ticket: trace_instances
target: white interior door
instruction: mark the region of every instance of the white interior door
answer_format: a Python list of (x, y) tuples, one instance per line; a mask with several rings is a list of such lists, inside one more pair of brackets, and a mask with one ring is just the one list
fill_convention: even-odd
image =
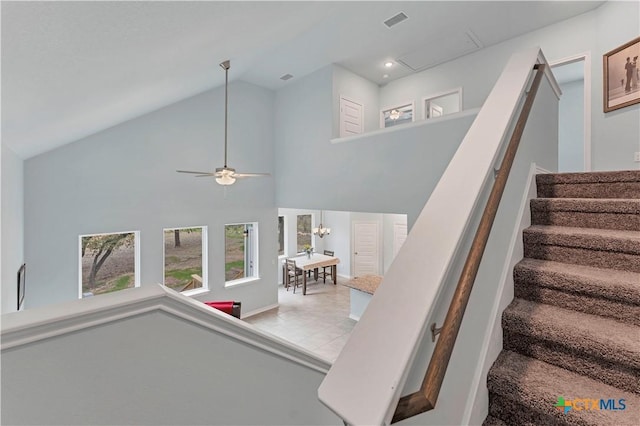
[(363, 105), (355, 101), (340, 96), (340, 137), (344, 137), (353, 135), (363, 133)]
[(353, 260), (353, 276), (356, 277), (369, 274), (376, 275), (380, 274), (379, 265), (379, 236), (378, 223), (374, 222), (353, 222), (353, 239), (354, 243)]

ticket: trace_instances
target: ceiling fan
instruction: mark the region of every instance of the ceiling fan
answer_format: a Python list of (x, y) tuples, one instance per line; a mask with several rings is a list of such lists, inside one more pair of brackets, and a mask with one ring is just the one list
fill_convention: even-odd
[(177, 170), (177, 172), (182, 173), (195, 174), (195, 177), (215, 177), (217, 183), (221, 185), (231, 185), (235, 182), (237, 178), (271, 176), (267, 173), (239, 173), (233, 168), (227, 166), (227, 154), (228, 112), (228, 72), (230, 68), (230, 60), (226, 60), (219, 65), (225, 70), (225, 116), (224, 127), (225, 131), (224, 136), (224, 166), (215, 169), (215, 172), (203, 172), (193, 171)]

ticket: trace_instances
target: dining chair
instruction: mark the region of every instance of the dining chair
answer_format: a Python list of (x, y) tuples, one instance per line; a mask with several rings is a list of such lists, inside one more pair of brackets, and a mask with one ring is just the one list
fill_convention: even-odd
[[(324, 266), (323, 265), (322, 270), (319, 271), (318, 276), (323, 278), (323, 283), (327, 283), (326, 282), (327, 275), (328, 276), (333, 278), (333, 266)], [(328, 250), (324, 250), (323, 254), (329, 256), (334, 256), (334, 251)]]
[(291, 284), (292, 278), (294, 282), (293, 285), (293, 291), (295, 294), (295, 290), (298, 285), (299, 276), (300, 278), (304, 272), (296, 266), (295, 260), (291, 259), (286, 259), (286, 274), (284, 278), (285, 280), (285, 288), (288, 292), (288, 289)]

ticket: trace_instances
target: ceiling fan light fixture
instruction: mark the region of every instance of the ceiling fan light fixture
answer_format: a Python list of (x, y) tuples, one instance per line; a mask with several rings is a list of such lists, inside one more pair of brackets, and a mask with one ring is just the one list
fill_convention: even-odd
[(216, 182), (221, 185), (231, 185), (236, 182), (235, 173), (235, 169), (226, 167), (221, 168), (217, 168), (215, 173), (216, 177)]
[(231, 185), (234, 183), (235, 183), (236, 179), (233, 177), (229, 175), (224, 175), (220, 177), (218, 177), (215, 179), (217, 183), (224, 186)]
[(234, 184), (238, 178), (267, 176), (271, 176), (267, 173), (237, 173), (235, 169), (227, 166), (228, 144), (228, 74), (230, 67), (230, 61), (227, 60), (220, 63), (220, 67), (225, 70), (224, 115), (224, 166), (215, 169), (215, 173), (183, 170), (177, 170), (177, 172), (182, 173), (194, 174), (198, 177), (215, 177), (216, 182), (221, 185), (226, 186)]

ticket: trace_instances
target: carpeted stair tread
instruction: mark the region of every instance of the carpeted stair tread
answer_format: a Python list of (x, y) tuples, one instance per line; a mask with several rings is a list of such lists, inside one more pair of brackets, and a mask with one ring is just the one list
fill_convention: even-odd
[(531, 209), (536, 211), (539, 210), (548, 210), (578, 212), (605, 213), (617, 213), (640, 214), (640, 199), (621, 199), (591, 198), (587, 199), (583, 198), (535, 198), (531, 200)]
[(503, 316), (503, 328), (516, 333), (554, 342), (559, 345), (568, 347), (580, 353), (587, 354), (609, 361), (640, 369), (640, 328), (632, 325), (601, 317), (565, 309), (555, 306), (537, 303), (521, 299), (515, 299), (505, 310)]
[(610, 319), (520, 299), (515, 299), (503, 313), (503, 342), (504, 348), (584, 375), (624, 390), (640, 394), (640, 327), (615, 321)]
[(532, 225), (523, 231), (525, 238), (530, 237), (530, 242), (548, 245), (557, 245), (569, 247), (576, 247), (594, 250), (602, 250), (622, 252), (632, 254), (640, 254), (640, 231), (617, 230), (573, 227), (538, 225)]
[[(627, 392), (544, 362), (509, 351), (502, 351), (488, 373), (488, 388), (493, 398), (503, 398), (514, 402), (528, 411), (528, 416), (537, 415), (541, 424), (549, 424), (638, 426), (638, 407), (640, 407), (640, 396)], [(566, 401), (585, 398), (594, 399), (624, 399), (627, 408), (623, 410), (570, 410), (567, 414), (555, 407), (559, 397), (564, 397)], [(501, 413), (494, 411), (490, 415), (501, 419), (517, 417), (518, 413), (509, 412)], [(522, 423), (511, 421), (506, 424), (520, 424)]]
[(640, 272), (640, 231), (580, 228), (557, 226), (533, 225), (523, 231), (524, 257), (544, 260), (557, 261), (595, 267)]
[(482, 424), (482, 426), (508, 426), (508, 423), (505, 422), (498, 418), (489, 415)]
[(536, 175), (538, 197), (553, 198), (623, 198), (636, 199), (640, 198), (640, 171), (628, 171), (601, 172), (591, 173), (565, 173)]
[(548, 287), (568, 292), (573, 292), (617, 301), (640, 306), (640, 273), (627, 271), (599, 268), (588, 266), (528, 258), (524, 258), (514, 267), (514, 280), (525, 285)]
[(585, 183), (604, 183), (627, 182), (640, 182), (640, 170), (628, 170), (624, 171), (613, 171), (591, 172), (581, 172), (559, 173), (540, 174), (536, 175), (536, 184), (539, 185)]
[(608, 229), (621, 229), (635, 231), (640, 231), (640, 199), (566, 198), (538, 198), (531, 200), (531, 218), (533, 224)]

